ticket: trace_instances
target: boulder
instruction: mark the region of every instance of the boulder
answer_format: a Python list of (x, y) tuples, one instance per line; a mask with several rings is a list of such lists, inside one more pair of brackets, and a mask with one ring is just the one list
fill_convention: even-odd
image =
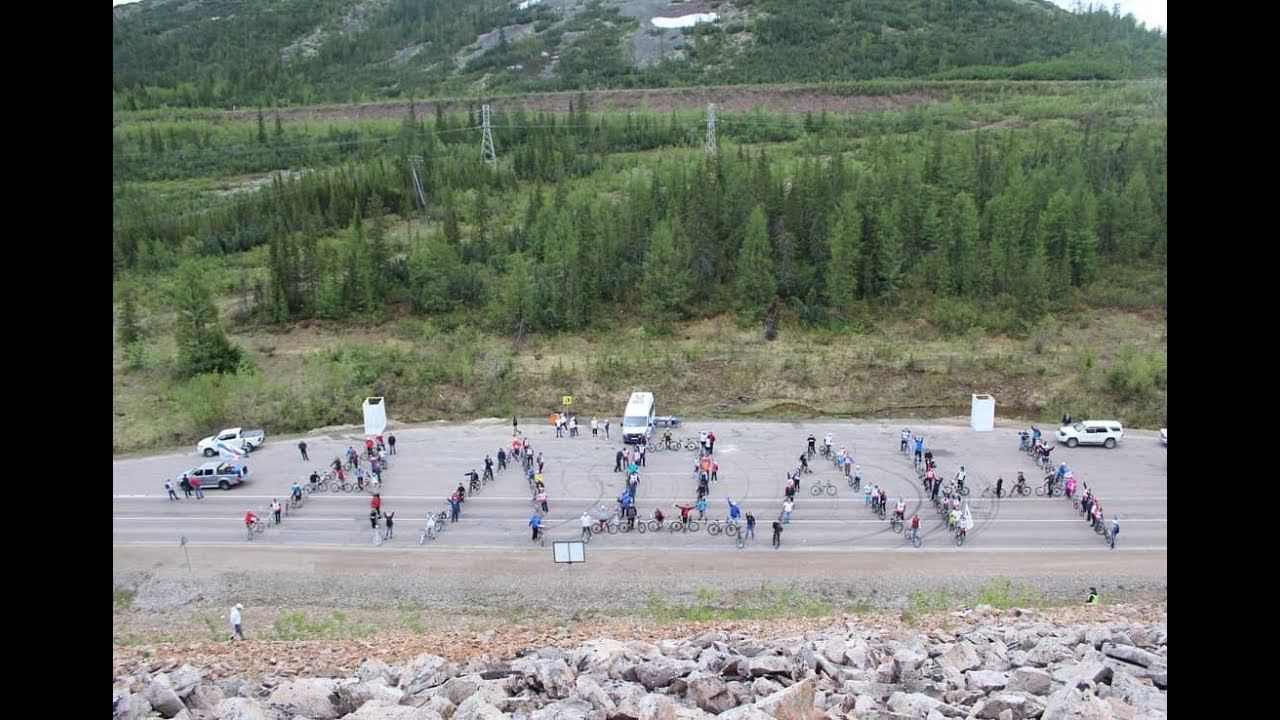
[(980, 661), (973, 644), (966, 640), (955, 644), (948, 650), (937, 658), (938, 665), (960, 672), (964, 672), (980, 666)]
[(244, 680), (239, 678), (234, 678), (217, 681), (216, 685), (222, 696), (227, 698), (242, 697), (247, 697), (249, 693), (248, 683)]
[(984, 693), (1003, 688), (1008, 684), (1010, 673), (981, 670), (974, 670), (965, 674), (965, 685), (966, 689), (982, 691)]
[(404, 705), (432, 712), (447, 720), (452, 717), (456, 710), (456, 705), (446, 698), (436, 695), (422, 695), (415, 697), (409, 697), (402, 701)]
[(713, 713), (719, 713), (732, 708), (738, 704), (736, 698), (729, 690), (724, 680), (717, 676), (699, 672), (695, 672), (687, 678), (685, 698), (702, 710)]
[(791, 663), (789, 659), (778, 655), (760, 655), (749, 660), (747, 664), (748, 674), (753, 677), (758, 677), (766, 675), (791, 675)]
[(667, 697), (653, 692), (642, 698), (638, 704), (639, 720), (676, 720), (675, 704)]
[(1049, 673), (1043, 670), (1027, 667), (1016, 669), (1008, 679), (1007, 689), (1011, 691), (1021, 691), (1036, 695), (1048, 695), (1052, 690), (1053, 679)]
[(847, 645), (843, 637), (837, 636), (826, 641), (822, 647), (822, 655), (829, 661), (836, 664), (840, 664), (844, 663), (844, 656), (847, 649)]
[(412, 659), (403, 669), (400, 677), (399, 688), (409, 695), (415, 695), (427, 689), (442, 684), (450, 677), (455, 674), (455, 667), (441, 656), (429, 654), (423, 654)]
[(893, 655), (893, 667), (899, 675), (919, 669), (924, 662), (928, 659), (927, 653), (921, 651), (914, 648), (904, 646), (896, 650)]
[(692, 640), (692, 644), (700, 648), (709, 648), (717, 642), (723, 643), (729, 641), (729, 634), (723, 631), (711, 631), (703, 634)]
[(198, 669), (189, 664), (184, 664), (178, 669), (169, 674), (169, 681), (175, 693), (182, 698), (186, 698), (201, 682), (201, 676)]
[(165, 718), (172, 718), (186, 708), (173, 688), (167, 675), (159, 674), (152, 678), (152, 680), (146, 687), (143, 694), (149, 704)]
[(1040, 720), (1111, 720), (1110, 706), (1091, 692), (1067, 685), (1050, 695)]
[(533, 712), (530, 716), (531, 720), (587, 720), (593, 716), (594, 710), (590, 703), (582, 699), (561, 699)]
[(995, 720), (1008, 717), (1012, 720), (1022, 720), (1037, 717), (1043, 712), (1044, 705), (1032, 695), (1024, 693), (1004, 691), (992, 694), (973, 708), (973, 712), (977, 717)]
[(716, 716), (718, 720), (770, 720), (772, 716), (752, 704), (747, 704), (731, 709)]
[(275, 720), (276, 714), (270, 712), (262, 705), (256, 701), (248, 698), (235, 697), (222, 699), (212, 711), (212, 720)]
[(463, 701), (456, 709), (451, 720), (501, 720), (506, 717), (502, 710), (487, 702), (481, 694), (477, 694)]
[(814, 709), (815, 689), (812, 679), (806, 679), (791, 686), (778, 691), (757, 701), (755, 706), (778, 720), (807, 720)]
[(1074, 658), (1073, 652), (1064, 647), (1056, 638), (1043, 638), (1032, 648), (1027, 652), (1028, 664), (1043, 667), (1055, 664), (1062, 661)]
[(942, 705), (940, 700), (921, 693), (913, 693), (893, 692), (890, 696), (887, 703), (889, 710), (909, 718), (926, 718), (930, 711)]
[(336, 691), (336, 698), (331, 698), (335, 706), (335, 712), (339, 715), (354, 712), (371, 701), (386, 705), (397, 705), (405, 695), (402, 690), (388, 686), (380, 681), (372, 681), (362, 682), (350, 681), (341, 681)]
[(362, 681), (381, 681), (389, 685), (394, 684), (396, 679), (391, 667), (382, 660), (375, 658), (370, 658), (363, 661), (357, 669), (356, 677)]
[(339, 712), (339, 702), (338, 693), (339, 681), (326, 678), (307, 678), (284, 683), (273, 690), (267, 700), (268, 705), (292, 715), (302, 715), (315, 720), (335, 720), (346, 712)]
[(1131, 645), (1108, 645), (1103, 648), (1103, 653), (1108, 656), (1146, 668), (1161, 660), (1158, 656)]
[(222, 694), (211, 686), (202, 684), (197, 686), (186, 696), (185, 701), (189, 709), (196, 710), (212, 710), (223, 698)]
[(859, 638), (851, 643), (847, 644), (845, 650), (843, 664), (859, 669), (867, 669), (870, 665), (869, 648), (866, 642)]
[(428, 707), (416, 707), (392, 704), (379, 700), (370, 700), (355, 711), (344, 716), (340, 720), (443, 720), (443, 716), (433, 709)]
[(595, 710), (602, 711), (612, 710), (616, 707), (615, 703), (593, 677), (586, 674), (581, 674), (576, 678), (574, 692), (575, 696), (589, 703)]
[(638, 664), (635, 668), (636, 679), (647, 689), (651, 691), (669, 684), (673, 680), (687, 674), (698, 668), (695, 662), (682, 660), (660, 659)]
[(1069, 684), (1080, 687), (1092, 684), (1105, 683), (1110, 683), (1113, 676), (1113, 669), (1104, 663), (1096, 661), (1082, 663), (1072, 674)]
[(132, 693), (127, 689), (113, 692), (113, 717), (117, 720), (132, 720), (145, 717), (153, 711), (150, 704), (142, 694)]

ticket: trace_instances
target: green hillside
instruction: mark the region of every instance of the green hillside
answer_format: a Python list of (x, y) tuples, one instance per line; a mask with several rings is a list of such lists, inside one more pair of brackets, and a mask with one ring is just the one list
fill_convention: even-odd
[[(874, 0), (835, 2), (828, 0), (735, 0), (669, 3), (662, 0), (548, 0), (520, 9), (513, 0), (147, 0), (113, 9), (113, 99), (115, 108), (267, 106), (501, 92), (779, 82), (848, 81), (890, 77), (942, 79), (1113, 79), (1166, 76), (1168, 38), (1103, 10), (1073, 15), (1041, 0)], [(654, 28), (652, 18), (714, 11), (719, 19), (682, 30)]]

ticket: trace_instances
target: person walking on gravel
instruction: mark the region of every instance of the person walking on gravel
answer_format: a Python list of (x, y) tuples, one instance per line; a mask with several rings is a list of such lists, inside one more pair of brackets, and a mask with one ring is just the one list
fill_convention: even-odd
[(242, 604), (237, 603), (230, 611), (229, 616), (229, 623), (231, 627), (231, 632), (230, 641), (234, 641), (238, 635), (241, 640), (245, 639), (242, 629), (242, 619), (241, 612), (243, 608)]
[(307, 453), (307, 444), (304, 440), (300, 440), (298, 444), (298, 448), (300, 452), (301, 458), (305, 461), (309, 461)]

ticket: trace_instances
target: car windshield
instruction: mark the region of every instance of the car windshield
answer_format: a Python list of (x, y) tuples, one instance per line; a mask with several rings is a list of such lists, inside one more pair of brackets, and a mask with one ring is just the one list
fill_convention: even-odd
[(627, 427), (641, 427), (647, 425), (648, 416), (625, 416), (622, 424)]
[(1086, 425), (1082, 422), (1077, 422), (1073, 427), (1074, 430), (1079, 433), (1084, 433), (1086, 430)]

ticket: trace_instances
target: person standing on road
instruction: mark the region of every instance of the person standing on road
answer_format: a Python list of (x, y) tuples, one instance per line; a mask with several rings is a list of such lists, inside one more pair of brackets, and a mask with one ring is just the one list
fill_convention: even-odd
[(599, 426), (597, 418), (593, 416), (590, 425), (593, 439), (598, 437), (598, 430)]
[(1110, 549), (1115, 549), (1116, 538), (1120, 530), (1117, 517), (1113, 516), (1111, 522), (1109, 540)]
[(309, 461), (307, 453), (307, 444), (304, 440), (300, 440), (298, 444), (298, 448), (300, 452), (301, 458), (305, 461)]
[(202, 486), (198, 478), (191, 478), (190, 482), (193, 489), (195, 493), (196, 499), (203, 499), (204, 497)]
[(707, 507), (707, 503), (705, 497), (699, 497), (695, 505), (697, 509), (699, 514), (698, 518), (700, 521), (704, 519)]
[(789, 498), (783, 501), (783, 517), (782, 521), (785, 525), (789, 523), (791, 514), (793, 510), (794, 504), (792, 499)]
[(782, 523), (776, 520), (772, 524), (773, 529), (772, 544), (773, 548), (778, 549), (780, 548), (780, 540), (783, 529)]
[(646, 458), (646, 446), (640, 445), (637, 450), (638, 465), (642, 467), (646, 466), (645, 460)]
[(460, 498), (457, 492), (451, 495), (449, 500), (451, 511), (451, 522), (457, 522), (460, 512)]
[(513, 415), (512, 421), (513, 433), (512, 437), (516, 437), (519, 435), (518, 424), (518, 418)]
[(192, 485), (188, 476), (184, 473), (181, 478), (180, 482), (180, 486), (184, 493), (184, 498), (189, 499), (192, 494)]
[[(591, 526), (593, 522), (589, 514), (585, 510), (580, 519), (582, 532), (581, 540), (585, 542), (589, 541), (591, 534)], [(595, 429), (593, 426), (593, 432)]]
[(375, 508), (370, 510), (369, 517), (371, 525), (371, 529), (376, 530), (378, 529), (378, 510)]
[(386, 539), (391, 539), (393, 535), (393, 522), (394, 512), (389, 512), (384, 515), (384, 517), (386, 528)]
[(707, 437), (708, 441), (708, 453), (713, 455), (714, 451), (714, 446), (716, 439), (714, 432), (709, 432)]
[(610, 440), (610, 427), (611, 421), (607, 418), (604, 425), (605, 439)]
[(389, 454), (396, 454), (396, 438), (394, 434), (389, 434), (387, 437), (387, 445), (389, 450)]
[(272, 498), (270, 505), (270, 510), (277, 525), (281, 523), (282, 504), (276, 499)]
[(370, 502), (370, 506), (376, 514), (381, 514), (381, 506), (382, 502), (379, 493), (374, 493), (372, 497)]
[(171, 480), (166, 479), (164, 482), (164, 487), (168, 495), (169, 500), (174, 501), (178, 500), (173, 484)]
[(622, 464), (624, 457), (624, 451), (620, 449), (617, 452), (615, 458), (615, 465), (614, 472), (622, 472)]
[(746, 521), (746, 530), (745, 539), (755, 540), (755, 532), (756, 518), (751, 512), (747, 512), (745, 517)]
[(710, 482), (718, 482), (718, 463), (713, 459), (710, 463)]
[(229, 623), (231, 627), (231, 635), (228, 641), (234, 641), (238, 635), (241, 640), (245, 640), (242, 628), (242, 619), (241, 612), (243, 608), (242, 604), (237, 603), (230, 611), (229, 616)]

